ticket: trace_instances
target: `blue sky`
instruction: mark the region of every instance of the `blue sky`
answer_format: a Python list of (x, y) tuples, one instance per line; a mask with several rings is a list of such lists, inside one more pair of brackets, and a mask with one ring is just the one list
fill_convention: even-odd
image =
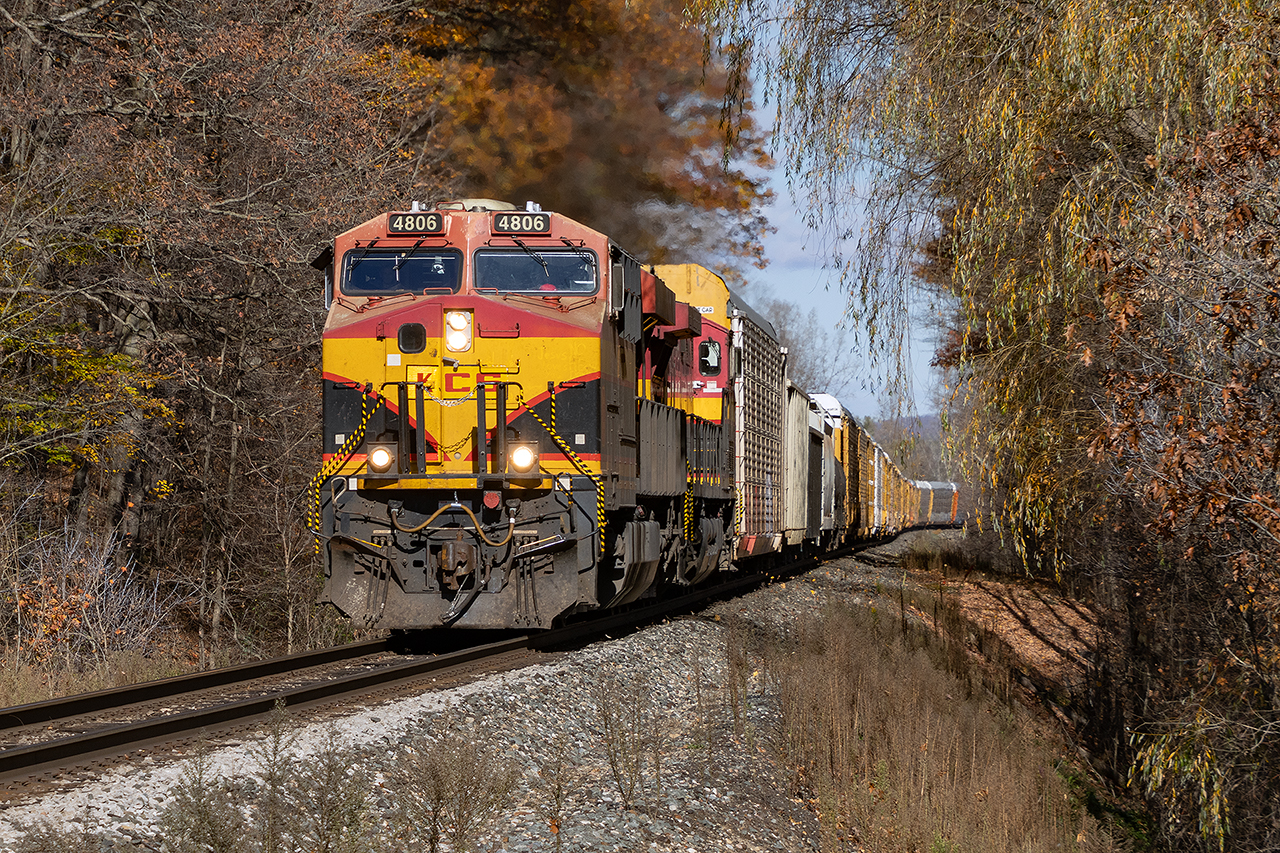
[[(799, 209), (788, 191), (782, 169), (778, 166), (770, 176), (776, 196), (766, 215), (778, 231), (764, 239), (765, 253), (770, 262), (766, 270), (749, 270), (750, 294), (765, 295), (794, 302), (806, 310), (814, 308), (833, 330), (844, 318), (847, 297), (838, 287), (838, 275), (825, 268), (826, 254), (822, 236), (809, 231), (803, 223)], [(926, 326), (928, 307), (920, 303), (913, 310), (911, 337), (909, 348), (916, 413), (927, 414), (936, 410), (932, 392), (937, 380), (936, 372), (929, 365), (934, 349), (932, 333)], [(857, 416), (882, 417), (882, 402), (877, 381), (865, 371), (860, 380), (850, 383), (850, 390), (840, 396), (843, 403)], [(861, 365), (870, 364), (865, 349), (860, 355)], [(846, 333), (846, 341), (853, 346), (854, 335)]]

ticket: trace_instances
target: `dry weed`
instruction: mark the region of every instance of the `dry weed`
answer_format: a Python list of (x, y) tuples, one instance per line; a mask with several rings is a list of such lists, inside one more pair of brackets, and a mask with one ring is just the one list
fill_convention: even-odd
[(230, 785), (212, 771), (208, 746), (203, 744), (188, 762), (178, 783), (174, 786), (169, 804), (161, 817), (165, 853), (241, 853), (248, 849), (244, 820)]
[(646, 756), (651, 753), (653, 728), (649, 686), (643, 678), (619, 678), (606, 674), (593, 682), (590, 692), (598, 720), (601, 745), (616, 786), (624, 806), (631, 809), (643, 783)]
[(37, 520), (25, 517), (22, 503), (0, 519), (0, 584), (8, 593), (0, 603), (0, 626), (6, 639), (0, 676), (0, 705), (9, 706), (171, 676), (177, 669), (172, 661), (152, 657), (158, 641), (171, 630), (170, 617), (183, 598), (173, 588), (146, 577), (130, 564), (117, 565), (118, 542), (113, 534), (92, 535), (66, 524), (61, 530), (42, 530)]
[[(1068, 782), (1056, 771), (1057, 759), (1050, 745), (1041, 742), (1019, 712), (988, 694), (965, 667), (955, 674), (947, 671), (948, 654), (936, 647), (929, 632), (878, 619), (873, 612), (834, 607), (818, 619), (801, 624), (794, 637), (769, 649), (763, 662), (777, 690), (782, 714), (779, 744), (793, 773), (796, 791), (808, 799), (822, 821), (825, 846), (836, 846), (856, 826), (863, 849), (884, 851), (919, 850), (1047, 851), (1077, 849), (1081, 816)], [(1095, 827), (1089, 833), (1093, 850), (1113, 849), (1105, 832)]]
[(549, 760), (538, 770), (542, 783), (535, 795), (534, 805), (539, 814), (546, 823), (553, 839), (554, 850), (558, 853), (562, 850), (567, 805), (570, 792), (576, 787), (580, 776), (579, 762), (581, 757), (571, 752), (569, 737), (562, 735), (555, 738), (551, 744)]
[(393, 781), (400, 809), (397, 821), (399, 840), (410, 842), (410, 849), (426, 849), (435, 853), (446, 840), (456, 853), (466, 853), (510, 803), (517, 780), (517, 772), (484, 744), (480, 732), (459, 733), (447, 731), (435, 740), (420, 736), (407, 752)]
[(89, 830), (87, 816), (80, 827), (57, 827), (52, 822), (46, 821), (31, 825), (18, 825), (21, 836), (11, 849), (11, 853), (100, 853), (104, 848), (102, 838)]
[(266, 725), (266, 737), (249, 750), (256, 774), (231, 781), (212, 772), (208, 744), (203, 744), (188, 763), (161, 820), (165, 853), (354, 853), (368, 853), (373, 847), (368, 821), (370, 786), (351, 750), (343, 749), (333, 729), (319, 749), (303, 763), (296, 754), (296, 723), (279, 704)]
[(307, 816), (297, 836), (297, 849), (309, 853), (365, 853), (373, 848), (369, 839), (370, 782), (364, 773), (356, 768), (352, 751), (341, 746), (337, 730), (331, 728), (321, 749), (309, 761), (301, 774), (301, 782), (297, 798), (301, 814)]

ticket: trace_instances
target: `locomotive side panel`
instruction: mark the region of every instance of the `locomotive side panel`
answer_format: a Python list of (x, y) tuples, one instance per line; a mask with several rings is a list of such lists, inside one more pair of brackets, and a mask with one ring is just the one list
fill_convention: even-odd
[[(735, 405), (730, 374), (730, 338), (728, 312), (729, 290), (720, 276), (697, 264), (656, 265), (652, 271), (672, 293), (676, 307), (676, 324), (659, 327), (665, 336), (680, 336), (667, 368), (667, 380), (672, 398), (667, 401), (686, 412), (686, 448), (690, 494), (700, 515), (713, 517), (708, 526), (722, 538), (734, 534), (735, 431), (734, 426)], [(704, 539), (700, 524), (686, 533), (691, 542)]]
[(655, 265), (654, 272), (674, 294), (675, 299), (685, 303), (698, 315), (697, 333), (689, 338), (683, 348), (688, 355), (669, 370), (672, 383), (688, 390), (688, 404), (680, 404), (682, 409), (709, 422), (720, 423), (723, 419), (725, 393), (731, 386), (729, 371), (730, 336), (727, 309), (729, 291), (723, 280), (710, 270), (697, 264)]
[(638, 455), (638, 437), (636, 433), (636, 347), (611, 329), (606, 329), (601, 336), (601, 378), (600, 419), (603, 424), (600, 463), (604, 487), (605, 509), (612, 511), (624, 506), (634, 506), (636, 499)]

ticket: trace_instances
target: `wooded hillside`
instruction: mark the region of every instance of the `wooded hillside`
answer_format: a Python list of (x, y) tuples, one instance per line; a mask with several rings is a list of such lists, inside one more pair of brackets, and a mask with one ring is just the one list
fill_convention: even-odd
[(902, 337), (909, 288), (921, 285), (949, 298), (954, 312), (935, 362), (950, 371), (961, 422), (954, 434), (970, 480), (986, 488), (987, 520), (1019, 555), (1025, 572), (1094, 599), (1108, 618), (1083, 708), (1095, 765), (1120, 783), (1130, 779), (1164, 818), (1162, 847), (1272, 851), (1280, 846), (1280, 645), (1279, 364), (1276, 338), (1280, 155), (1276, 6), (1248, 0), (1002, 2), (886, 0), (704, 0), (699, 9), (728, 45), (762, 65), (783, 136), (778, 145), (817, 225), (844, 239), (844, 282), (890, 361)]
[(320, 465), (319, 337), (324, 320), (321, 279), (308, 265), (334, 233), (408, 201), (481, 195), (541, 202), (608, 232), (639, 254), (710, 258), (730, 266), (759, 262), (759, 209), (768, 191), (745, 171), (767, 160), (752, 129), (726, 158), (717, 130), (726, 77), (718, 64), (704, 65), (704, 36), (683, 19), (683, 6), (662, 0), (477, 4), (461, 0), (414, 3), (143, 0), (20, 0), (0, 4), (0, 582), (0, 626), (14, 665), (105, 666), (118, 652), (156, 648), (164, 625), (184, 625), (202, 663), (329, 641), (340, 627), (312, 608), (318, 569), (306, 523), (306, 483)]

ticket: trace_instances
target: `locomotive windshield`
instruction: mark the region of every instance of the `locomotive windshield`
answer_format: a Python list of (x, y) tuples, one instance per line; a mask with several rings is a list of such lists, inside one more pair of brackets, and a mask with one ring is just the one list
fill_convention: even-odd
[(460, 287), (462, 259), (460, 252), (439, 250), (419, 251), (408, 249), (356, 249), (346, 253), (342, 285), (343, 292), (352, 295), (436, 292), (457, 293)]
[(475, 287), (479, 289), (513, 292), (592, 293), (597, 289), (597, 265), (595, 255), (586, 249), (550, 249), (521, 246), (515, 249), (483, 250), (475, 255)]

